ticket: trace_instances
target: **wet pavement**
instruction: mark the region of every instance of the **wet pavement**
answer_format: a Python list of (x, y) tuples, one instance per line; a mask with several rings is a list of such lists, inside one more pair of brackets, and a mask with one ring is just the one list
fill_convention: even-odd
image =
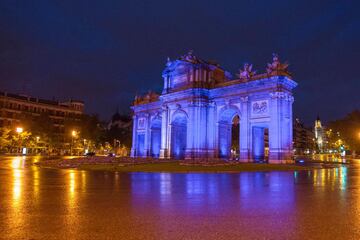
[(261, 172), (230, 174), (213, 174), (125, 173), (46, 169), (42, 169), (31, 165), (35, 161), (42, 161), (37, 157), (28, 158), (18, 157), (0, 157), (0, 239), (227, 239), (360, 239), (360, 164), (353, 164), (333, 169), (321, 169), (312, 171), (290, 172)]

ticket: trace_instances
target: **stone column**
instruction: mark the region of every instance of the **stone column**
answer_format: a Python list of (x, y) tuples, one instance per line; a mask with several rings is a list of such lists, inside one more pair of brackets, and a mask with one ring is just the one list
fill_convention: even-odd
[(292, 104), (288, 103), (292, 101), (293, 97), (288, 93), (280, 91), (277, 91), (270, 93), (270, 114), (269, 139), (269, 163), (293, 163), (292, 140), (292, 116)]
[(246, 96), (245, 97), (241, 97), (241, 107), (240, 128), (240, 132), (239, 136), (240, 140), (239, 139), (240, 147), (239, 145), (240, 153), (240, 162), (249, 162), (251, 161), (250, 152), (250, 141), (251, 135), (249, 123), (250, 114), (249, 111), (250, 111), (249, 104), (249, 98), (250, 97)]
[(207, 158), (212, 159), (213, 159), (216, 157), (215, 148), (216, 150), (215, 144), (216, 140), (216, 128), (217, 128), (216, 124), (216, 120), (215, 102), (211, 102), (208, 104), (207, 111), (207, 121), (206, 119), (207, 125), (207, 129), (206, 144), (207, 154)]
[(196, 128), (194, 124), (197, 123), (193, 120), (195, 119), (196, 111), (196, 103), (192, 102), (194, 101), (192, 99), (191, 102), (188, 106), (188, 115), (187, 130), (187, 134), (186, 139), (187, 137), (186, 144), (185, 159), (193, 159), (195, 156), (194, 150), (195, 146), (194, 145), (196, 133), (195, 130)]
[(169, 117), (168, 108), (167, 106), (163, 106), (162, 109), (162, 116), (161, 135), (161, 142), (160, 157), (161, 159), (165, 159), (169, 158), (168, 145), (168, 125)]
[(203, 101), (199, 101), (198, 112), (198, 121), (196, 122), (197, 134), (197, 143), (196, 150), (199, 158), (204, 159), (206, 159), (208, 155), (207, 142), (207, 126), (209, 123), (207, 117), (207, 110), (208, 106), (207, 102)]
[(137, 117), (135, 113), (133, 116), (133, 123), (132, 140), (132, 146), (130, 154), (131, 157), (136, 157), (137, 155), (136, 147), (137, 145), (136, 136), (137, 138)]
[(291, 157), (293, 158), (293, 153), (294, 155), (293, 148), (293, 141), (294, 143), (293, 134), (293, 113), (292, 106), (294, 101), (294, 97), (291, 95), (287, 98), (288, 102), (289, 106), (288, 105), (289, 112), (289, 116), (290, 132), (289, 130), (290, 138), (289, 136), (290, 140), (290, 145), (291, 155), (292, 155)]
[(150, 154), (151, 134), (150, 128), (151, 116), (148, 112), (146, 115), (145, 132), (144, 148), (144, 157), (149, 157), (150, 155)]

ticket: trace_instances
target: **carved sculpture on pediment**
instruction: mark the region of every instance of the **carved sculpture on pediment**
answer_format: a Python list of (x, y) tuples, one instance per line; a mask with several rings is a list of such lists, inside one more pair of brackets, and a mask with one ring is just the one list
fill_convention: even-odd
[(268, 63), (267, 66), (266, 71), (268, 75), (276, 75), (281, 74), (290, 75), (289, 71), (288, 73), (288, 68), (289, 64), (287, 62), (283, 63), (281, 63), (278, 55), (279, 54), (273, 53), (273, 59), (272, 63)]
[(238, 77), (239, 77), (241, 81), (246, 82), (250, 80), (251, 80), (251, 79), (256, 73), (257, 72), (253, 71), (252, 70), (253, 65), (251, 64), (245, 63), (242, 70), (241, 68), (239, 71)]

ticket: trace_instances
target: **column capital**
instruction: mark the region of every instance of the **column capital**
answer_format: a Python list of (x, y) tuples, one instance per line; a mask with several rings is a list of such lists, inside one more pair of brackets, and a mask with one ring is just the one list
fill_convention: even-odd
[(161, 106), (161, 110), (164, 111), (168, 110), (168, 106), (165, 104)]
[(272, 99), (283, 99), (287, 101), (293, 102), (294, 101), (294, 97), (289, 93), (280, 91), (273, 91), (275, 92), (270, 92), (270, 94), (269, 94)]
[(249, 97), (247, 96), (242, 96), (244, 97), (240, 97), (241, 102), (244, 103), (248, 102), (249, 101)]

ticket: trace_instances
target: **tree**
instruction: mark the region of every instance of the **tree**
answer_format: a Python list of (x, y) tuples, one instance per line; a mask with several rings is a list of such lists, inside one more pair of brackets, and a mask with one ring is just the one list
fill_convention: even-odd
[(114, 141), (119, 141), (122, 146), (123, 144), (126, 148), (130, 149), (131, 148), (132, 138), (132, 120), (130, 116), (126, 115), (121, 115), (117, 113), (112, 117), (112, 120), (108, 127), (105, 140), (111, 143), (114, 143)]
[(337, 135), (334, 135), (340, 138), (337, 140), (345, 141), (349, 146), (351, 151), (352, 150), (360, 151), (360, 110), (356, 110), (350, 113), (344, 118), (333, 121), (328, 124), (330, 129), (333, 130), (331, 131)]
[(11, 130), (9, 128), (3, 127), (4, 128), (0, 128), (0, 152), (8, 152), (8, 151), (11, 146)]

